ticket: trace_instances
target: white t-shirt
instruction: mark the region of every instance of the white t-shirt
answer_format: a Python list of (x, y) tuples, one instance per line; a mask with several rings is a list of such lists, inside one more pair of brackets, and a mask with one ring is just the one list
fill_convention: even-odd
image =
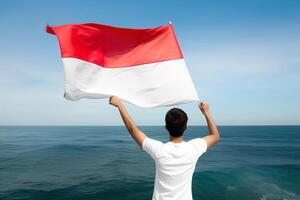
[(146, 137), (143, 143), (143, 150), (147, 152), (155, 161), (156, 169), (155, 182), (153, 196), (153, 200), (192, 200), (192, 178), (198, 158), (207, 150), (207, 144), (204, 138), (198, 138), (191, 140), (187, 142), (184, 141), (180, 143), (167, 142), (165, 144), (159, 141)]

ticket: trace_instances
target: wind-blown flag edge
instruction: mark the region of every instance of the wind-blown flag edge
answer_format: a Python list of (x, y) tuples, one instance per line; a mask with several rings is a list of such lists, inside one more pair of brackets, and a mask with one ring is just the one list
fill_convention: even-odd
[[(130, 103), (143, 107), (148, 107), (169, 106), (181, 104), (199, 100), (197, 93), (187, 68), (173, 28), (171, 24), (164, 26), (148, 29), (125, 29), (128, 30), (156, 30), (161, 29), (170, 31), (166, 37), (173, 37), (172, 41), (163, 41), (163, 45), (168, 46), (170, 42), (173, 48), (158, 55), (159, 60), (156, 55), (144, 56), (142, 58), (147, 57), (144, 62), (133, 63), (134, 59), (129, 60), (123, 59), (123, 63), (129, 62), (128, 65), (118, 65), (114, 58), (113, 60), (106, 59), (105, 65), (90, 58), (81, 57), (80, 53), (74, 53), (72, 43), (69, 51), (61, 38), (57, 35), (62, 33), (58, 28), (69, 26), (68, 28), (76, 26), (94, 25), (97, 26), (112, 27), (110, 26), (95, 24), (80, 24), (78, 25), (66, 25), (54, 27), (47, 26), (46, 31), (57, 36), (59, 41), (65, 74), (65, 98), (74, 101), (84, 98), (106, 98), (114, 95)], [(126, 28), (111, 27), (118, 29), (124, 29)], [(128, 57), (134, 58), (135, 54)], [(143, 52), (145, 48), (140, 51)]]

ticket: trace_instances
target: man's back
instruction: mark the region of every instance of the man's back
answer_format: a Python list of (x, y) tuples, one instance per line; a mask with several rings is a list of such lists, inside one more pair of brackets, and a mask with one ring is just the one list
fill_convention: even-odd
[(183, 141), (178, 143), (169, 142), (165, 144), (159, 141), (151, 139), (147, 137), (146, 138), (143, 143), (143, 149), (154, 159), (156, 167), (155, 185), (153, 195), (153, 200), (192, 200), (192, 193), (191, 188), (192, 182), (192, 178), (198, 158), (207, 150), (207, 144), (204, 138), (200, 138), (194, 139), (188, 142)]
[(217, 127), (210, 114), (208, 104), (202, 103), (199, 104), (199, 108), (205, 117), (207, 124), (209, 133), (210, 134), (202, 138), (194, 139), (188, 142), (183, 141), (183, 134), (187, 127), (188, 118), (186, 114), (183, 110), (177, 108), (173, 108), (167, 112), (165, 119), (166, 124), (165, 126), (168, 131), (170, 142), (164, 144), (161, 142), (149, 138), (138, 128), (133, 120), (130, 116), (121, 100), (117, 97), (114, 96), (110, 98), (110, 103), (118, 108), (124, 123), (127, 129), (133, 138), (141, 148), (142, 148), (155, 160), (156, 168), (155, 184), (153, 196), (153, 200), (191, 200), (192, 198), (191, 186), (192, 182), (192, 177), (198, 158), (209, 148), (210, 148), (219, 140), (220, 136)]

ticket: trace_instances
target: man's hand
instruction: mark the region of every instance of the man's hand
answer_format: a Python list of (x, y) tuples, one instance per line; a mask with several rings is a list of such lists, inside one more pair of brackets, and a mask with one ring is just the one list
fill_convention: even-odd
[(204, 115), (208, 114), (209, 112), (209, 105), (205, 103), (201, 102), (200, 104), (199, 102), (199, 108)]
[(110, 96), (109, 103), (109, 104), (114, 105), (112, 106), (119, 107), (121, 104), (122, 106), (122, 101), (116, 96), (112, 96), (111, 98)]
[(146, 136), (143, 132), (138, 129), (135, 123), (127, 111), (122, 101), (116, 96), (111, 96), (108, 103), (118, 108), (119, 111), (123, 121), (127, 129), (133, 138), (141, 148), (146, 137)]
[(199, 108), (204, 115), (207, 122), (209, 133), (209, 135), (204, 137), (207, 143), (207, 148), (209, 148), (213, 146), (213, 145), (219, 141), (220, 136), (216, 125), (212, 117), (209, 112), (209, 108), (208, 104), (202, 102), (199, 104)]

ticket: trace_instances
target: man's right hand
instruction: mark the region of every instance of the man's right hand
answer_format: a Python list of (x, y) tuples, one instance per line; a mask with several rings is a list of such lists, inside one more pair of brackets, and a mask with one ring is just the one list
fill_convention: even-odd
[(199, 108), (204, 115), (207, 122), (209, 133), (209, 135), (204, 137), (204, 140), (205, 138), (207, 144), (207, 148), (213, 147), (212, 146), (216, 143), (217, 143), (220, 138), (220, 136), (216, 125), (213, 119), (209, 113), (209, 108), (208, 104), (202, 102), (200, 103), (199, 104)]
[(202, 103), (198, 103), (200, 104), (198, 105), (200, 110), (201, 110), (201, 112), (205, 115), (209, 113), (209, 105), (206, 103), (200, 102)]

